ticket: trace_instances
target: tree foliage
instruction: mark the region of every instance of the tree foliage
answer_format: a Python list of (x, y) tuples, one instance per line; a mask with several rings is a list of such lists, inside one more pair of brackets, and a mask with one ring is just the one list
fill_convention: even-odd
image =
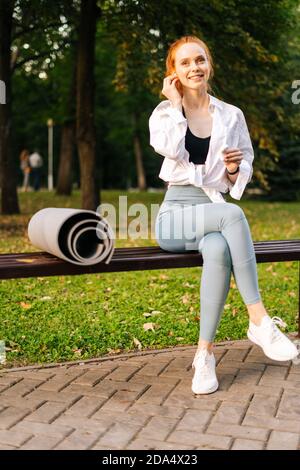
[[(220, 98), (241, 108), (246, 117), (255, 150), (254, 178), (251, 185), (263, 188), (269, 195), (280, 194), (289, 194), (288, 198), (298, 198), (299, 164), (300, 105), (292, 104), (292, 81), (299, 79), (300, 36), (299, 25), (299, 0), (270, 0), (262, 1), (230, 0), (226, 1), (177, 0), (97, 0), (103, 14), (97, 23), (95, 65), (95, 112), (97, 152), (95, 173), (101, 188), (124, 188), (137, 185), (138, 173), (134, 155), (134, 142), (137, 135), (142, 152), (142, 160), (148, 186), (162, 186), (157, 176), (162, 161), (149, 146), (148, 118), (156, 104), (164, 98), (161, 94), (167, 50), (171, 42), (183, 35), (194, 34), (202, 38), (210, 47), (214, 62), (213, 94)], [(66, 115), (66, 106), (72, 77), (71, 44), (77, 39), (76, 30), (79, 14), (79, 1), (55, 1), (55, 12), (48, 0), (15, 0), (12, 50), (13, 78), (13, 153), (16, 161), (20, 149), (25, 145), (38, 146), (47, 155), (47, 131), (45, 123), (48, 117), (55, 118), (55, 165), (57, 169), (60, 131)], [(80, 182), (79, 165), (76, 159), (73, 166), (74, 181)], [(280, 176), (284, 170), (286, 180)]]

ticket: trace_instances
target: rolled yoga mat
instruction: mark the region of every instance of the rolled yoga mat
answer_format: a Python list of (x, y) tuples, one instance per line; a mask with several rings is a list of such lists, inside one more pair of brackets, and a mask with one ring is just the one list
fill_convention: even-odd
[(109, 263), (112, 257), (114, 250), (114, 234), (107, 221), (96, 212), (87, 210), (58, 208), (46, 208), (39, 211), (30, 219), (28, 227), (28, 235), (31, 242), (34, 246), (52, 254), (71, 263), (79, 265), (92, 265), (102, 262)]

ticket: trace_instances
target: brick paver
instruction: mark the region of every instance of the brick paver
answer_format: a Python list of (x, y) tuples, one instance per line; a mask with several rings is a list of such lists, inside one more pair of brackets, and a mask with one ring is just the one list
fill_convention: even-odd
[(269, 450), (278, 449), (291, 450), (300, 449), (300, 367), (288, 362), (276, 362), (265, 357), (260, 349), (248, 341), (236, 341), (216, 344), (217, 373), (220, 385), (219, 390), (213, 394), (195, 397), (191, 391), (192, 370), (191, 366), (196, 348), (191, 346), (103, 358), (60, 365), (34, 366), (24, 368), (0, 370), (0, 449), (109, 449), (178, 450), (182, 449)]

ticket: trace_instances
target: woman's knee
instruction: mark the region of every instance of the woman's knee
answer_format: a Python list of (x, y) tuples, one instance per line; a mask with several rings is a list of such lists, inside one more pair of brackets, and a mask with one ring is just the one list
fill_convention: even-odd
[(212, 232), (205, 235), (201, 241), (199, 247), (199, 252), (201, 250), (204, 261), (213, 261), (223, 265), (227, 266), (231, 264), (231, 256), (229, 248), (227, 242), (223, 236), (220, 232)]
[(232, 220), (236, 220), (245, 217), (245, 214), (242, 208), (236, 204), (232, 203), (227, 203), (226, 206), (227, 212), (227, 216)]

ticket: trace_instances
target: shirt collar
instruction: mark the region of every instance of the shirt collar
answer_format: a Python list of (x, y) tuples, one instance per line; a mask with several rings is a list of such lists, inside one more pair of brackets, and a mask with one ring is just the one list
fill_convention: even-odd
[[(213, 96), (208, 93), (209, 99), (209, 106), (208, 108), (210, 112), (213, 112), (215, 106), (221, 110), (223, 109), (222, 102), (222, 101), (217, 98)], [(169, 107), (171, 104), (169, 100), (165, 100), (160, 103), (159, 102), (158, 108), (165, 108), (166, 104)]]
[(220, 109), (222, 109), (222, 102), (217, 98), (209, 94), (208, 94), (210, 102), (209, 103), (209, 108), (210, 110), (214, 107), (216, 106), (217, 107)]

